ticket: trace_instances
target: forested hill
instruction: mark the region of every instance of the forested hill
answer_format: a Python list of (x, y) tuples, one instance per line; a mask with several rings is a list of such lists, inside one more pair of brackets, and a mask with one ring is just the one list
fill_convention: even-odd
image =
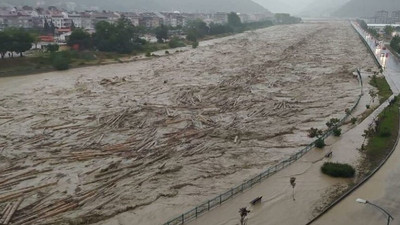
[(351, 0), (351, 1), (344, 5), (340, 8), (334, 13), (335, 16), (344, 17), (370, 17), (375, 15), (376, 11), (383, 10), (391, 11), (400, 10), (400, 0)]
[(256, 13), (269, 12), (264, 8), (251, 0), (111, 0), (73, 0), (68, 2), (60, 0), (1, 0), (1, 4), (24, 5), (36, 6), (38, 2), (47, 6), (50, 5), (58, 6), (72, 9), (75, 5), (77, 9), (87, 9), (97, 7), (101, 9), (123, 11), (135, 11), (139, 10), (148, 11), (171, 11), (194, 12), (230, 12), (232, 11), (246, 13)]

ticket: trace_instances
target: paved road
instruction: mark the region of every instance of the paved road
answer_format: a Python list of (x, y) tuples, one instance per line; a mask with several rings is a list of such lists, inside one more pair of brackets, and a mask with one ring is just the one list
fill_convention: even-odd
[(375, 56), (384, 68), (384, 74), (388, 82), (391, 87), (394, 94), (400, 94), (400, 62), (389, 50), (384, 48), (385, 47), (384, 43), (380, 42), (372, 37), (366, 32), (356, 25), (355, 26), (356, 30), (361, 34), (369, 45), (371, 49), (375, 54)]
[[(318, 225), (333, 225), (340, 224), (363, 225), (373, 225), (386, 224), (386, 216), (381, 212), (372, 206), (356, 203), (356, 198), (361, 198), (366, 199), (374, 203), (379, 205), (389, 211), (395, 219), (391, 224), (400, 224), (400, 145), (398, 145), (394, 153), (388, 161), (370, 180), (328, 212), (313, 224)], [(399, 93), (400, 81), (400, 62), (390, 52), (385, 65), (385, 74), (394, 92)], [(374, 52), (376, 50), (375, 46), (371, 45)], [(372, 44), (372, 39), (368, 41)]]

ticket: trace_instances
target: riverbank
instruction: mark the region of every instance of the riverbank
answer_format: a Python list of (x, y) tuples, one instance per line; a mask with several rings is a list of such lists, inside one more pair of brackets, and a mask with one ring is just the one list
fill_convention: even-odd
[[(64, 50), (68, 52), (69, 57), (67, 58), (70, 62), (66, 63), (70, 69), (77, 68), (123, 63), (163, 56), (175, 53), (192, 47), (193, 43), (184, 39), (178, 41), (179, 43), (179, 47), (172, 47), (168, 42), (162, 43), (146, 43), (141, 50), (137, 50), (129, 54), (123, 54), (111, 52), (104, 52), (88, 50), (84, 51)], [(34, 50), (26, 54), (30, 56), (22, 57), (0, 59), (0, 77), (35, 74), (46, 72), (56, 71), (52, 61), (53, 59), (51, 54), (40, 50)], [(269, 21), (262, 21), (264, 22), (245, 23), (240, 31), (230, 32), (212, 35), (205, 35), (197, 40), (201, 42), (231, 36), (240, 33), (269, 27), (274, 25)]]

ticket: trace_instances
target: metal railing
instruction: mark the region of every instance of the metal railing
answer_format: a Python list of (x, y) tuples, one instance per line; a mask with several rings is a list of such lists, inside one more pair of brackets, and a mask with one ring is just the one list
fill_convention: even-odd
[[(177, 217), (163, 224), (165, 225), (181, 225), (191, 221), (195, 219), (216, 207), (222, 204), (229, 199), (235, 196), (252, 187), (256, 184), (262, 181), (295, 162), (315, 147), (315, 141), (310, 144), (296, 153), (292, 155), (288, 158), (273, 166), (268, 168), (268, 169), (252, 178), (218, 196), (201, 204), (189, 211), (180, 215)], [(349, 111), (340, 121), (336, 126), (330, 129), (323, 134), (320, 138), (324, 140), (332, 134), (334, 129), (341, 126), (351, 115), (351, 114), (358, 105), (363, 95), (363, 84), (361, 74), (359, 70), (357, 70), (358, 76), (357, 76), (361, 90), (361, 92), (355, 104)]]
[(362, 35), (360, 30), (364, 31), (364, 32), (369, 34), (368, 32), (364, 30), (360, 27), (354, 24), (354, 22), (350, 22), (353, 28), (359, 36), (369, 52), (373, 57), (376, 64), (378, 65), (379, 69), (382, 69), (382, 65), (377, 56), (373, 51), (371, 47), (367, 41), (366, 40), (364, 36)]

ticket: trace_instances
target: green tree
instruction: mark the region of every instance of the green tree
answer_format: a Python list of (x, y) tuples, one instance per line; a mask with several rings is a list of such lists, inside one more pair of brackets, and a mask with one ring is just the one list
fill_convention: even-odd
[(365, 30), (368, 30), (368, 26), (366, 22), (364, 20), (360, 20), (358, 19), (357, 21), (358, 23), (361, 27), (362, 28)]
[(226, 24), (222, 24), (210, 23), (209, 28), (209, 34), (212, 35), (217, 35), (221, 34), (230, 33), (234, 32), (233, 28), (230, 26)]
[(88, 49), (92, 48), (91, 47), (91, 35), (87, 32), (82, 29), (77, 28), (77, 29), (74, 30), (69, 37), (67, 44), (69, 46), (79, 45), (79, 50)]
[(156, 34), (157, 41), (160, 43), (164, 43), (169, 37), (168, 32), (169, 30), (167, 26), (161, 25), (160, 27), (156, 28), (155, 34)]
[(187, 36), (186, 35), (186, 39), (193, 42), (200, 38), (202, 38), (209, 33), (209, 28), (205, 22), (199, 19), (195, 20), (193, 20), (189, 21), (184, 29)]
[(290, 14), (284, 13), (278, 13), (276, 14), (275, 15), (275, 19), (278, 24), (291, 24), (300, 23), (302, 21), (301, 18), (291, 16)]
[(11, 38), (9, 34), (5, 32), (1, 32), (0, 30), (0, 54), (2, 59), (4, 59), (5, 54), (9, 51), (10, 51), (11, 43)]
[(184, 47), (186, 46), (185, 43), (182, 42), (179, 38), (175, 37), (171, 39), (168, 44), (169, 44), (169, 47), (172, 48)]
[(9, 34), (11, 40), (10, 44), (11, 43), (9, 51), (18, 53), (22, 57), (24, 52), (29, 50), (32, 48), (32, 44), (34, 41), (34, 39), (31, 34), (27, 32), (22, 29), (18, 29), (12, 28), (5, 31), (5, 32)]
[(102, 21), (96, 24), (95, 28), (96, 32), (93, 36), (93, 40), (95, 47), (101, 51), (113, 51), (121, 53), (130, 53), (134, 50), (138, 50), (142, 49), (145, 42), (144, 40), (140, 39), (141, 29), (133, 26), (130, 20), (124, 18), (120, 18), (115, 25), (105, 21)]
[(233, 12), (232, 12), (228, 14), (228, 24), (233, 27), (241, 27), (242, 25), (242, 24), (241, 20), (237, 13)]
[(384, 27), (384, 32), (386, 36), (392, 37), (392, 35), (395, 30), (395, 28), (391, 26), (388, 25)]
[(70, 57), (67, 52), (55, 52), (57, 53), (52, 53), (51, 57), (52, 59), (52, 64), (55, 69), (60, 70), (67, 70), (69, 69)]
[(373, 28), (368, 28), (367, 31), (375, 38), (379, 38), (379, 34), (377, 30)]
[(396, 36), (392, 38), (394, 39), (392, 39), (390, 44), (391, 48), (400, 54), (400, 36), (396, 35)]

